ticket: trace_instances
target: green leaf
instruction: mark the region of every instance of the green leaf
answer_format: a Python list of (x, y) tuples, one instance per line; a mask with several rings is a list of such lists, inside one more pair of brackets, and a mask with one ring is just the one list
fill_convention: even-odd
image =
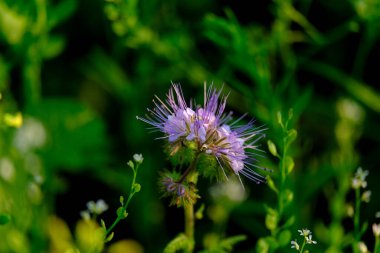
[(11, 216), (7, 214), (0, 214), (0, 225), (4, 225), (10, 222), (11, 218)]
[(262, 238), (260, 238), (257, 243), (256, 246), (256, 251), (259, 253), (268, 253), (269, 251), (270, 246), (266, 240)]
[(45, 59), (50, 59), (55, 57), (60, 54), (63, 50), (66, 42), (64, 37), (60, 36), (51, 36), (47, 41), (45, 46), (43, 48), (43, 55)]
[(107, 237), (105, 240), (105, 242), (108, 242), (112, 240), (114, 236), (114, 232), (113, 232), (108, 236)]
[(60, 1), (57, 5), (49, 7), (48, 24), (48, 25), (50, 29), (56, 26), (61, 23), (66, 19), (73, 14), (77, 6), (77, 1), (75, 0), (63, 0), (65, 1)]
[(121, 206), (124, 206), (124, 197), (122, 196), (121, 195), (119, 199)]
[(281, 232), (278, 236), (278, 242), (281, 247), (283, 247), (287, 246), (290, 242), (292, 234), (291, 233), (289, 230), (285, 230)]
[(274, 248), (275, 249), (278, 248), (278, 244), (277, 240), (273, 237), (271, 236), (270, 236), (263, 238), (259, 239), (258, 244), (257, 242), (256, 248), (257, 252), (261, 253), (265, 253), (272, 252)]
[(278, 222), (278, 212), (275, 210), (271, 208), (268, 208), (267, 214), (265, 218), (265, 224), (267, 228), (271, 231), (275, 230), (277, 228)]
[(279, 154), (278, 156), (276, 145), (270, 140), (267, 141), (268, 148), (271, 154), (276, 157), (279, 157)]
[(13, 9), (8, 7), (8, 5), (4, 1), (0, 1), (0, 38), (5, 38), (9, 44), (18, 44), (22, 42), (27, 29), (28, 29), (28, 20), (25, 16), (21, 15)]
[(120, 19), (120, 11), (118, 7), (118, 6), (115, 5), (111, 3), (112, 4), (106, 4), (104, 8), (104, 11), (108, 19), (112, 21), (116, 21), (119, 17)]
[(297, 135), (297, 131), (294, 129), (290, 129), (287, 134), (286, 139), (286, 141), (288, 145), (291, 143), (296, 139)]
[(245, 235), (235, 235), (237, 236), (233, 236), (223, 239), (220, 243), (220, 247), (223, 249), (232, 250), (234, 245), (238, 243), (239, 242), (243, 241), (247, 239), (247, 236)]
[(101, 224), (101, 227), (105, 229), (103, 230), (106, 230), (106, 226), (104, 220), (102, 219), (100, 220)]
[(168, 243), (163, 252), (164, 253), (174, 253), (179, 251), (180, 250), (186, 250), (190, 248), (193, 243), (193, 242), (190, 241), (187, 236), (181, 233)]
[(140, 192), (141, 188), (141, 185), (139, 183), (135, 183), (133, 186), (133, 192), (135, 193)]
[(279, 110), (276, 115), (277, 117), (277, 121), (282, 128), (284, 129), (284, 127), (282, 119), (282, 114)]
[(294, 162), (293, 158), (289, 156), (286, 156), (284, 160), (285, 170), (287, 174), (290, 174), (294, 168), (295, 165)]
[(196, 211), (195, 215), (196, 219), (200, 220), (201, 219), (203, 218), (204, 208), (205, 210), (205, 206), (203, 203), (197, 211)]
[(119, 207), (116, 212), (118, 217), (122, 217), (120, 218), (125, 219), (128, 215), (129, 214), (125, 211), (127, 210), (124, 210), (124, 207)]
[(285, 228), (289, 227), (293, 225), (295, 221), (295, 216), (291, 216), (284, 224), (282, 227)]
[(277, 194), (278, 194), (278, 190), (272, 178), (268, 175), (266, 178), (267, 179), (267, 183), (270, 189), (271, 189)]

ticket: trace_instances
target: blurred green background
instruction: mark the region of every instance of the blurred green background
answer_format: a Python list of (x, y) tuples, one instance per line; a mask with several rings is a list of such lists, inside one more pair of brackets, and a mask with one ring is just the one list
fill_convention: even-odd
[[(62, 218), (73, 232), (87, 201), (103, 198), (111, 208), (101, 216), (109, 224), (114, 218), (120, 195), (127, 195), (132, 174), (126, 165), (134, 153), (142, 153), (145, 159), (138, 176), (142, 189), (132, 201), (127, 219), (116, 227), (114, 241), (129, 239), (139, 243), (146, 252), (161, 252), (167, 242), (183, 229), (182, 210), (168, 206), (168, 201), (160, 198), (157, 188), (158, 171), (171, 167), (163, 152), (163, 142), (157, 133), (150, 134), (145, 123), (136, 120), (136, 115), (144, 115), (155, 94), (164, 97), (172, 82), (181, 83), (186, 99), (195, 98), (198, 103), (203, 103), (203, 82), (222, 88), (226, 95), (229, 91), (228, 107), (237, 118), (244, 113), (269, 129), (261, 147), (266, 153), (259, 163), (274, 170), (273, 179), (277, 174), (279, 161), (268, 152), (265, 140), (270, 139), (281, 149), (281, 131), (276, 116), (280, 111), (285, 116), (292, 107), (293, 117), (291, 124), (299, 133), (289, 152), (296, 163), (287, 184), (295, 196), (285, 216), (294, 216), (294, 223), (290, 227), (292, 238), (296, 238), (298, 229), (306, 227), (312, 230), (318, 243), (310, 252), (351, 252), (345, 236), (353, 230), (352, 219), (345, 212), (355, 196), (349, 188), (351, 178), (358, 167), (369, 170), (368, 187), (372, 192), (372, 200), (364, 205), (360, 218), (370, 224), (363, 237), (370, 247), (374, 241), (370, 226), (377, 221), (374, 214), (380, 210), (379, 194), (380, 164), (380, 95), (378, 71), (380, 55), (380, 0), (325, 1), (315, 0), (289, 1), (216, 1), (58, 0), (0, 0), (0, 213), (11, 215), (11, 222), (0, 227), (0, 252), (52, 252), (48, 221), (53, 215)], [(258, 185), (244, 180), (248, 195), (246, 200), (229, 211), (223, 230), (226, 235), (245, 234), (248, 239), (238, 244), (234, 252), (255, 252), (258, 239), (270, 235), (266, 222), (266, 206), (275, 206), (277, 199), (267, 185)], [(213, 227), (212, 202), (208, 188), (215, 183), (204, 179), (200, 184), (201, 202), (206, 204), (205, 217), (196, 224), (197, 249), (201, 250), (205, 236)], [(291, 252), (290, 241), (276, 252)]]

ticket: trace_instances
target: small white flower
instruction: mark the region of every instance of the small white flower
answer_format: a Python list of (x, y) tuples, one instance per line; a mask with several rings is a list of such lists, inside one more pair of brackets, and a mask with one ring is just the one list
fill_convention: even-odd
[(317, 242), (312, 240), (312, 235), (307, 236), (309, 237), (305, 237), (307, 245), (308, 244), (317, 244)]
[(311, 234), (311, 231), (308, 229), (301, 229), (303, 230), (299, 230), (297, 231), (301, 234), (300, 235), (305, 237), (305, 238)]
[(361, 167), (359, 167), (355, 174), (355, 176), (352, 180), (352, 188), (357, 189), (361, 187), (361, 188), (365, 188), (367, 187), (367, 183), (365, 179), (368, 175), (370, 173), (366, 170), (363, 171)]
[(380, 222), (379, 224), (375, 224), (375, 222), (372, 226), (373, 233), (375, 237), (380, 237)]
[(135, 162), (140, 163), (142, 163), (144, 158), (143, 158), (142, 154), (135, 154), (134, 153), (133, 158), (135, 161)]
[(292, 244), (291, 248), (295, 248), (298, 252), (300, 248), (300, 247), (296, 240), (292, 241), (291, 242), (291, 246)]
[(94, 201), (90, 201), (87, 203), (87, 207), (90, 212), (98, 215), (102, 213), (107, 210), (108, 210), (108, 206), (105, 202), (104, 200), (100, 199), (95, 203)]
[(370, 202), (371, 192), (372, 191), (367, 190), (369, 191), (366, 191), (362, 194), (361, 199), (362, 201), (368, 203)]
[(358, 246), (360, 253), (369, 253), (368, 249), (365, 243), (364, 242), (360, 242), (359, 241)]

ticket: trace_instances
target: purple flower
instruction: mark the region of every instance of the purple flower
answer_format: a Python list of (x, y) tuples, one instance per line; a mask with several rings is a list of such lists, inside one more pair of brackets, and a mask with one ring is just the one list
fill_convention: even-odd
[(173, 84), (168, 94), (165, 102), (156, 96), (157, 101), (154, 100), (155, 107), (153, 110), (147, 109), (151, 116), (139, 117), (136, 118), (153, 126), (153, 128), (164, 133), (164, 138), (166, 138), (171, 145), (176, 145), (184, 141), (190, 141), (195, 143), (199, 153), (203, 153), (215, 157), (226, 179), (226, 170), (234, 173), (239, 176), (241, 174), (258, 183), (264, 181), (264, 177), (252, 169), (252, 167), (263, 169), (255, 164), (257, 147), (256, 142), (264, 136), (263, 129), (255, 128), (253, 120), (244, 125), (239, 125), (240, 121), (245, 115), (234, 121), (232, 119), (232, 113), (227, 114), (223, 113), (226, 105), (227, 96), (221, 96), (221, 91), (216, 90), (212, 86), (207, 89), (205, 84), (204, 91), (204, 102), (203, 106), (195, 106), (191, 103), (188, 105), (185, 100), (181, 89), (178, 84)]

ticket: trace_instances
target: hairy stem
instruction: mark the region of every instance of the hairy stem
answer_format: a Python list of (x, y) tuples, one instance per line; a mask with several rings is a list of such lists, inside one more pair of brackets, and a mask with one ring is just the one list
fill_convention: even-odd
[[(192, 253), (194, 249), (194, 228), (195, 224), (194, 213), (194, 207), (193, 203), (189, 203), (185, 205), (184, 204), (184, 208), (185, 230), (185, 234), (189, 241), (188, 249), (184, 251), (187, 253)], [(190, 183), (196, 184), (196, 180), (191, 176), (188, 175), (195, 171), (194, 170), (198, 161), (200, 153), (197, 153), (194, 159), (189, 166), (182, 176), (179, 180), (178, 183), (182, 183), (185, 179), (190, 181), (192, 180), (194, 181)]]
[(188, 253), (192, 253), (194, 249), (194, 227), (195, 223), (194, 216), (194, 206), (193, 204), (189, 204), (185, 206), (184, 205), (185, 224), (185, 234), (189, 240), (189, 246), (187, 250), (185, 251)]
[(197, 153), (194, 159), (184, 173), (181, 177), (181, 178), (176, 182), (180, 184), (181, 183), (186, 179), (190, 172), (192, 172), (195, 168), (199, 158), (200, 153)]

